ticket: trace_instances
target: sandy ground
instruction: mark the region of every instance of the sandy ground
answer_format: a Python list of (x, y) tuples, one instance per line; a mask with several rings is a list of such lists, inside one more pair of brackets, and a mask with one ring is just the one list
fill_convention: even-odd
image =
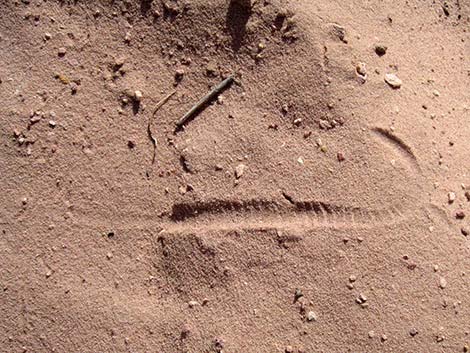
[[(466, 0), (318, 0), (257, 0), (247, 1), (203, 0), (80, 1), (2, 0), (0, 6), (0, 269), (0, 352), (468, 352), (470, 343), (470, 3)], [(178, 130), (175, 123), (208, 91), (229, 76), (235, 82)], [(156, 104), (176, 90), (158, 109)]]

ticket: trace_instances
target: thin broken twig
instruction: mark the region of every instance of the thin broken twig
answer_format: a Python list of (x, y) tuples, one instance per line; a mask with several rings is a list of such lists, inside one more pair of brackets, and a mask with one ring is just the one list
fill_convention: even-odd
[(151, 124), (152, 120), (159, 109), (176, 93), (176, 89), (166, 96), (161, 100), (158, 103), (151, 117), (149, 118), (147, 131), (148, 133), (149, 138), (151, 141), (153, 145), (153, 151), (152, 164), (154, 164), (156, 157), (157, 140), (154, 136), (151, 130)]
[(230, 76), (216, 86), (196, 103), (176, 124), (178, 130), (196, 113), (204, 106), (234, 82), (234, 77)]

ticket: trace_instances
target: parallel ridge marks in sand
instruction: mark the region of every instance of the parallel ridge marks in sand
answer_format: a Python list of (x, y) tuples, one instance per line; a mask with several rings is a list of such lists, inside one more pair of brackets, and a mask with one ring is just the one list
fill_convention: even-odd
[(253, 199), (245, 201), (216, 200), (178, 203), (173, 206), (169, 219), (169, 228), (191, 231), (195, 229), (203, 229), (210, 230), (238, 228), (246, 229), (275, 228), (298, 228), (335, 227), (350, 228), (392, 224), (404, 220), (403, 207), (391, 207), (378, 210), (346, 206), (319, 201), (296, 201), (291, 197), (283, 193), (288, 203), (276, 201)]

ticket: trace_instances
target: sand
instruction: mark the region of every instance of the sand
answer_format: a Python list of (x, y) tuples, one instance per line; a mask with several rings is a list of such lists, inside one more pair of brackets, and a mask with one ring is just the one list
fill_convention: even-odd
[[(0, 352), (464, 352), (470, 350), (470, 148), (469, 43), (470, 3), (466, 1), (253, 0), (247, 1), (206, 0), (76, 1), (2, 1), (0, 5), (0, 188)], [(235, 81), (178, 129), (176, 124), (197, 101), (229, 76)]]

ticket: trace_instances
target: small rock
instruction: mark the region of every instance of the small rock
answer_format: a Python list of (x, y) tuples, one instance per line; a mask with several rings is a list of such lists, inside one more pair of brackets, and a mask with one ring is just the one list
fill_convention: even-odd
[(106, 256), (109, 261), (113, 256), (114, 255), (110, 252), (108, 252)]
[(33, 124), (34, 124), (40, 121), (42, 117), (43, 116), (39, 115), (36, 114), (34, 115), (30, 118), (30, 123)]
[(295, 126), (300, 126), (302, 122), (302, 119), (300, 118), (298, 118), (294, 120), (293, 123)]
[(206, 75), (211, 77), (215, 77), (217, 73), (217, 65), (215, 63), (211, 62), (206, 65)]
[(242, 177), (246, 168), (247, 167), (243, 164), (239, 164), (235, 169), (235, 177), (238, 179)]
[(319, 121), (319, 127), (324, 130), (331, 129), (332, 127), (331, 123), (327, 120), (321, 119)]
[(445, 278), (441, 277), (439, 281), (439, 287), (442, 289), (446, 288), (447, 284), (447, 282)]
[(27, 204), (28, 200), (25, 196), (22, 200), (22, 204), (25, 205)]
[(411, 330), (410, 328), (409, 334), (413, 337), (417, 335), (418, 334), (418, 330), (416, 328), (412, 328)]
[(127, 144), (127, 145), (129, 149), (133, 149), (136, 145), (134, 141), (130, 140), (129, 140)]
[(188, 304), (189, 307), (192, 308), (200, 304), (196, 301), (189, 301)]
[(367, 302), (367, 298), (364, 294), (360, 293), (358, 297), (357, 296), (356, 301), (358, 304), (362, 304)]
[(134, 93), (134, 98), (136, 102), (140, 102), (142, 100), (143, 96), (142, 92), (140, 90), (136, 90)]
[(130, 43), (132, 37), (130, 32), (127, 32), (125, 35), (124, 40), (126, 43)]
[(382, 56), (386, 54), (388, 47), (382, 44), (377, 44), (374, 49), (376, 54), (379, 56)]
[(375, 337), (375, 333), (373, 330), (368, 332), (368, 337), (370, 338), (374, 338)]
[(225, 344), (223, 340), (219, 338), (216, 338), (214, 341), (214, 348), (216, 352), (222, 352), (223, 349)]
[(346, 32), (345, 28), (337, 24), (333, 24), (332, 29), (332, 34), (339, 38), (343, 43), (348, 43), (347, 39), (346, 38)]
[(54, 120), (50, 120), (49, 122), (49, 126), (52, 128), (54, 128), (56, 126), (56, 122)]
[(467, 236), (470, 234), (470, 230), (466, 228), (461, 228), (461, 231), (462, 235)]
[(397, 89), (401, 87), (402, 85), (402, 80), (398, 78), (395, 74), (391, 73), (392, 74), (386, 74), (385, 77), (385, 82), (389, 85), (394, 89)]
[(52, 275), (52, 271), (50, 270), (49, 269), (46, 273), (46, 278), (48, 278)]
[(294, 351), (293, 347), (291, 346), (286, 346), (285, 349), (285, 353), (293, 353)]
[(215, 170), (218, 171), (222, 171), (223, 170), (223, 166), (220, 164), (216, 164), (215, 166)]
[(440, 95), (440, 92), (436, 90), (433, 90), (433, 95), (437, 97), (441, 96)]
[(460, 220), (465, 218), (466, 215), (465, 214), (463, 210), (460, 210), (456, 212), (455, 215), (456, 219), (460, 219)]
[(71, 82), (70, 85), (71, 92), (73, 95), (77, 93), (78, 89), (78, 85), (74, 82)]
[(349, 281), (352, 283), (356, 281), (357, 279), (358, 278), (354, 275), (352, 275), (349, 277)]
[(470, 202), (470, 192), (468, 191), (466, 191), (465, 194), (465, 196), (468, 202)]
[(317, 319), (317, 317), (315, 313), (316, 312), (310, 311), (307, 314), (307, 321), (311, 322), (312, 321), (316, 321)]
[(182, 80), (184, 76), (185, 72), (183, 69), (177, 69), (175, 72), (175, 80), (178, 82)]
[(302, 296), (303, 298), (303, 294), (301, 290), (302, 289), (297, 288), (295, 291), (294, 296), (294, 302), (298, 301)]
[(337, 158), (339, 162), (343, 162), (345, 159), (345, 157), (343, 153), (342, 152), (338, 152), (337, 154)]
[(381, 341), (384, 342), (388, 340), (388, 338), (386, 334), (382, 334), (381, 337)]
[(453, 192), (449, 192), (448, 195), (448, 201), (449, 203), (453, 203), (456, 199), (456, 194)]
[(466, 344), (465, 344), (463, 348), (463, 352), (468, 353), (466, 352), (470, 352), (470, 346)]
[(58, 56), (63, 57), (61, 56), (65, 56), (66, 52), (66, 48), (64, 47), (60, 47), (58, 50)]
[(50, 40), (52, 37), (53, 36), (49, 33), (47, 31), (44, 35), (44, 37), (46, 40)]
[(362, 62), (361, 62), (356, 65), (356, 73), (357, 75), (360, 79), (363, 84), (367, 79), (368, 75), (367, 73), (366, 64)]

